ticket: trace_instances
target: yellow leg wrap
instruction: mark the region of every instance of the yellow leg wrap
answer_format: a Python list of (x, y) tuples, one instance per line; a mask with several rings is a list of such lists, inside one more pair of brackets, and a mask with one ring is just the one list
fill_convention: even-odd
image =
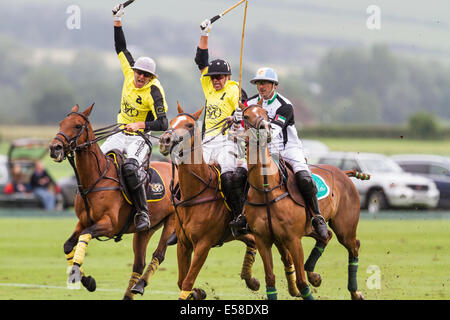
[(252, 267), (255, 261), (255, 257), (257, 250), (253, 248), (247, 247), (247, 250), (245, 255), (243, 264), (241, 272), (241, 279), (251, 279), (252, 277)]
[(131, 293), (131, 289), (139, 280), (141, 276), (141, 274), (134, 272), (133, 272), (130, 278), (128, 287), (127, 292), (128, 293), (132, 296), (134, 295)]
[(159, 261), (155, 256), (152, 260), (151, 264), (148, 267), (146, 272), (144, 273), (143, 278), (146, 282), (148, 284), (151, 278), (157, 270), (159, 266)]
[(193, 291), (181, 291), (179, 298), (179, 300), (193, 300)]
[(88, 244), (92, 238), (91, 234), (84, 234), (79, 237), (79, 239), (75, 252), (73, 260), (73, 263), (77, 263), (81, 266), (84, 260), (85, 255)]
[(69, 266), (73, 266), (73, 258), (75, 254), (75, 247), (71, 252), (65, 255)]
[(288, 290), (291, 296), (297, 296), (299, 295), (299, 291), (296, 284), (296, 278), (295, 269), (294, 265), (289, 265), (291, 266), (285, 267), (285, 272), (288, 284)]

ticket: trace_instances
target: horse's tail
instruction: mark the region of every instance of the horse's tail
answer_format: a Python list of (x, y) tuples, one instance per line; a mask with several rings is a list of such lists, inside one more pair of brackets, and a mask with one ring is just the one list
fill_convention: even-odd
[(344, 171), (344, 173), (349, 177), (354, 177), (361, 180), (369, 180), (370, 178), (370, 174), (363, 173), (359, 172), (355, 169), (351, 170)]

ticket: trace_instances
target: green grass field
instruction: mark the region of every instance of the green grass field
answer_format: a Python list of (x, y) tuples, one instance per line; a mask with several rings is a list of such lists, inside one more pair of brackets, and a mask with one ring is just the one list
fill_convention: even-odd
[[(0, 300), (53, 300), (57, 299), (72, 300), (84, 299), (95, 300), (114, 300), (122, 298), (131, 273), (133, 257), (131, 245), (132, 235), (127, 235), (120, 243), (92, 241), (89, 245), (84, 265), (87, 274), (94, 276), (97, 281), (97, 292), (91, 293), (85, 290), (66, 290), (66, 263), (62, 248), (64, 242), (72, 232), (76, 218), (18, 218), (2, 217), (0, 221)], [(358, 230), (358, 237), (361, 242), (358, 284), (366, 299), (431, 299), (450, 300), (450, 280), (448, 269), (450, 262), (450, 220), (373, 220), (361, 219)], [(233, 242), (212, 250), (196, 282), (196, 286), (204, 289), (208, 295), (207, 299), (236, 300), (265, 300), (265, 288), (262, 261), (258, 255), (254, 268), (254, 275), (261, 280), (261, 289), (255, 293), (248, 290), (239, 276), (245, 248), (241, 242)], [(347, 253), (334, 236), (315, 269), (324, 277), (321, 287), (312, 290), (317, 299), (349, 299), (347, 288)], [(143, 296), (136, 299), (173, 300), (178, 298), (176, 248), (169, 246), (164, 263), (160, 267)], [(274, 249), (274, 259), (279, 299), (294, 299), (288, 295), (282, 266), (278, 253)], [(375, 275), (369, 269), (376, 265), (380, 271), (380, 289), (367, 287)], [(147, 256), (149, 261), (159, 239), (159, 231), (150, 242)], [(309, 253), (315, 242), (306, 237), (303, 241), (305, 255)]]

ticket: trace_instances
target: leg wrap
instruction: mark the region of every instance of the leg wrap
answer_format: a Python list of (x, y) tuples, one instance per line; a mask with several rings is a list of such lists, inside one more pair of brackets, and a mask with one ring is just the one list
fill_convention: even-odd
[(296, 283), (296, 278), (295, 269), (294, 265), (289, 265), (291, 266), (285, 267), (285, 273), (288, 284), (288, 290), (291, 296), (295, 296), (294, 297), (299, 295), (299, 292)]
[(242, 267), (241, 274), (241, 279), (247, 279), (247, 280), (252, 278), (252, 267), (255, 261), (255, 257), (257, 250), (253, 248), (247, 247), (247, 249)]
[(130, 292), (131, 288), (138, 282), (141, 276), (141, 274), (134, 272), (133, 272), (130, 278), (128, 287), (127, 292)]
[(301, 296), (304, 300), (315, 300), (311, 293), (311, 291), (309, 287), (310, 286), (306, 286), (306, 287), (300, 290)]
[(71, 252), (65, 255), (69, 266), (72, 267), (73, 265), (73, 259), (75, 254), (75, 250), (76, 246)]
[(193, 291), (181, 291), (179, 298), (179, 300), (194, 300)]
[(92, 238), (91, 234), (84, 234), (80, 235), (78, 243), (74, 254), (73, 263), (75, 263), (81, 266), (84, 260), (85, 255), (88, 244)]
[(359, 260), (358, 257), (349, 257), (348, 272), (348, 290), (351, 292), (356, 292), (357, 290), (357, 273)]
[(266, 293), (269, 301), (270, 300), (277, 300), (277, 291), (275, 287), (266, 287)]
[(316, 242), (315, 246), (312, 250), (304, 266), (305, 270), (305, 271), (312, 272), (314, 271), (316, 263), (321, 256), (324, 250), (326, 245), (321, 242)]
[(146, 286), (150, 281), (150, 279), (157, 270), (159, 266), (159, 261), (155, 256), (152, 260), (151, 264), (148, 267), (146, 272), (145, 273), (144, 272), (143, 279), (146, 283)]

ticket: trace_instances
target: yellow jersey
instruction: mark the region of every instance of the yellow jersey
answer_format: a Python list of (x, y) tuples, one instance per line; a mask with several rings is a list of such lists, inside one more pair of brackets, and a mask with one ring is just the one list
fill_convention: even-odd
[(147, 122), (155, 120), (157, 117), (157, 112), (159, 115), (162, 111), (167, 112), (167, 105), (164, 91), (158, 79), (155, 76), (151, 81), (141, 88), (136, 88), (134, 84), (134, 72), (126, 56), (122, 50), (118, 55), (124, 77), (121, 100), (121, 107), (117, 119), (118, 123), (122, 123), (127, 124), (137, 122)]
[[(239, 107), (238, 100), (239, 102), (239, 85), (236, 81), (228, 80), (222, 90), (216, 91), (213, 86), (210, 77), (202, 76), (208, 72), (208, 66), (202, 70), (201, 83), (206, 100), (205, 106), (204, 129), (207, 131), (223, 120), (227, 117), (231, 116), (235, 109)], [(222, 125), (219, 125), (217, 129), (211, 131), (206, 133), (206, 136), (213, 136), (219, 134)]]

